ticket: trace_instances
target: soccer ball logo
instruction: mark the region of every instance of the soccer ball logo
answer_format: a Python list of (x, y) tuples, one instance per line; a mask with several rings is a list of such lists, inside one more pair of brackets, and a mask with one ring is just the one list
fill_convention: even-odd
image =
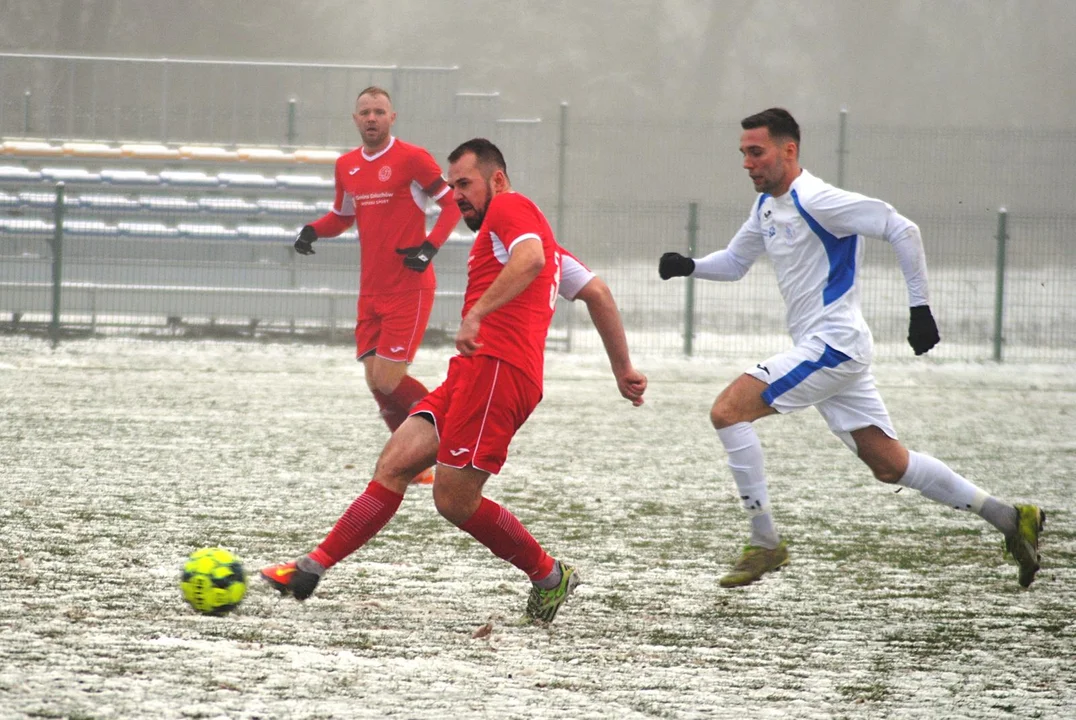
[(246, 589), (246, 576), (239, 558), (227, 550), (217, 547), (201, 548), (191, 554), (183, 566), (180, 583), (180, 587), (184, 598), (188, 604), (200, 613), (217, 616), (224, 615), (235, 609), (244, 597)]

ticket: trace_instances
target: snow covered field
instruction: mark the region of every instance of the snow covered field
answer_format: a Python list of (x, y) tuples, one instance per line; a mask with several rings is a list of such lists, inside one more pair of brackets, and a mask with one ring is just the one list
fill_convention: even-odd
[[(255, 580), (238, 612), (226, 618), (197, 617), (179, 598), (178, 573), (183, 557), (199, 546), (221, 544), (239, 553), (250, 571), (311, 549), (364, 486), (386, 435), (348, 348), (201, 342), (71, 341), (54, 351), (37, 338), (3, 337), (0, 351), (0, 718), (714, 718), (1059, 718), (1076, 716), (1076, 500), (1076, 379), (1064, 365), (964, 364), (927, 359), (878, 365), (876, 373), (901, 437), (1007, 500), (1039, 502), (1048, 512), (1042, 573), (1029, 592), (1017, 587), (1015, 566), (1002, 559), (1000, 538), (982, 520), (878, 484), (813, 413), (760, 421), (776, 518), (793, 554), (791, 565), (752, 587), (722, 591), (716, 583), (745, 540), (747, 525), (706, 413), (714, 395), (749, 362), (635, 358), (651, 380), (645, 407), (635, 409), (619, 398), (602, 356), (549, 353), (545, 399), (514, 442), (506, 469), (488, 485), (489, 496), (510, 507), (552, 553), (577, 564), (586, 582), (550, 628), (516, 625), (528, 591), (524, 577), (436, 515), (427, 486), (413, 489), (383, 534), (328, 574), (314, 598), (303, 604), (281, 599)], [(444, 376), (447, 350), (423, 350), (412, 372), (432, 386)]]

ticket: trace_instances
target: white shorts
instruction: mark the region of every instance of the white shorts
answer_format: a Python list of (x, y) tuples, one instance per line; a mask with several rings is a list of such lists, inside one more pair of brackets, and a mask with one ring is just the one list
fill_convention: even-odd
[(874, 425), (895, 440), (897, 436), (868, 364), (859, 362), (816, 339), (810, 339), (790, 350), (771, 357), (745, 372), (769, 385), (762, 395), (764, 401), (780, 413), (790, 413), (812, 406), (816, 408), (832, 431), (855, 452), (855, 445), (850, 432)]

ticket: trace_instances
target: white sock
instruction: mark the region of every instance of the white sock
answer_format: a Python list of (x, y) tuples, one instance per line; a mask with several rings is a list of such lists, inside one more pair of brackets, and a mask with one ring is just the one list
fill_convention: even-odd
[(909, 463), (905, 474), (896, 484), (916, 490), (929, 499), (959, 510), (969, 510), (981, 516), (1007, 535), (1015, 530), (1016, 513), (1014, 508), (993, 498), (986, 492), (956, 473), (940, 460), (914, 451), (909, 451)]
[(773, 549), (779, 545), (780, 538), (775, 528), (770, 510), (761, 443), (752, 425), (744, 421), (716, 431), (728, 455), (728, 465), (732, 472), (743, 507), (751, 518), (752, 531), (749, 545)]

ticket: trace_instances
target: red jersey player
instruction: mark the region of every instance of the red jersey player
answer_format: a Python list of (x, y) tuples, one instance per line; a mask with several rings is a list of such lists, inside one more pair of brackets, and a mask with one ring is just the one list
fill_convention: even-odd
[(541, 399), (544, 346), (557, 295), (583, 299), (602, 338), (622, 395), (640, 406), (647, 379), (632, 367), (618, 310), (606, 285), (558, 245), (544, 216), (534, 203), (511, 189), (502, 154), (489, 140), (474, 139), (460, 145), (449, 157), (449, 181), (465, 221), (477, 234), (468, 262), (468, 278), (462, 321), (455, 340), (459, 354), (451, 359), (446, 381), (418, 403), (384, 448), (375, 468), (373, 479), (316, 549), (295, 561), (264, 568), (260, 575), (279, 591), (301, 600), (310, 597), (325, 571), (362, 546), (382, 528), (397, 511), (413, 474), (436, 461), (439, 465), (432, 490), (437, 510), (448, 520), (477, 539), (499, 557), (525, 572), (532, 582), (526, 613), (531, 620), (550, 622), (580, 579), (574, 568), (550, 556), (509, 510), (482, 496), (487, 477), (500, 471), (511, 440)]
[[(396, 116), (387, 91), (370, 86), (359, 93), (353, 117), (364, 145), (340, 157), (335, 164), (335, 199), (332, 211), (301, 229), (294, 248), (301, 254), (314, 254), (312, 243), (319, 238), (337, 236), (357, 221), (360, 246), (360, 278), (355, 335), (357, 356), (364, 364), (366, 381), (391, 432), (403, 422), (412, 406), (429, 392), (423, 384), (406, 374), (425, 332), (435, 296), (436, 278), (430, 261), (449, 236), (461, 214), (435, 160), (425, 149), (402, 141), (389, 134)], [(424, 211), (429, 200), (437, 202), (442, 212), (427, 237)]]

